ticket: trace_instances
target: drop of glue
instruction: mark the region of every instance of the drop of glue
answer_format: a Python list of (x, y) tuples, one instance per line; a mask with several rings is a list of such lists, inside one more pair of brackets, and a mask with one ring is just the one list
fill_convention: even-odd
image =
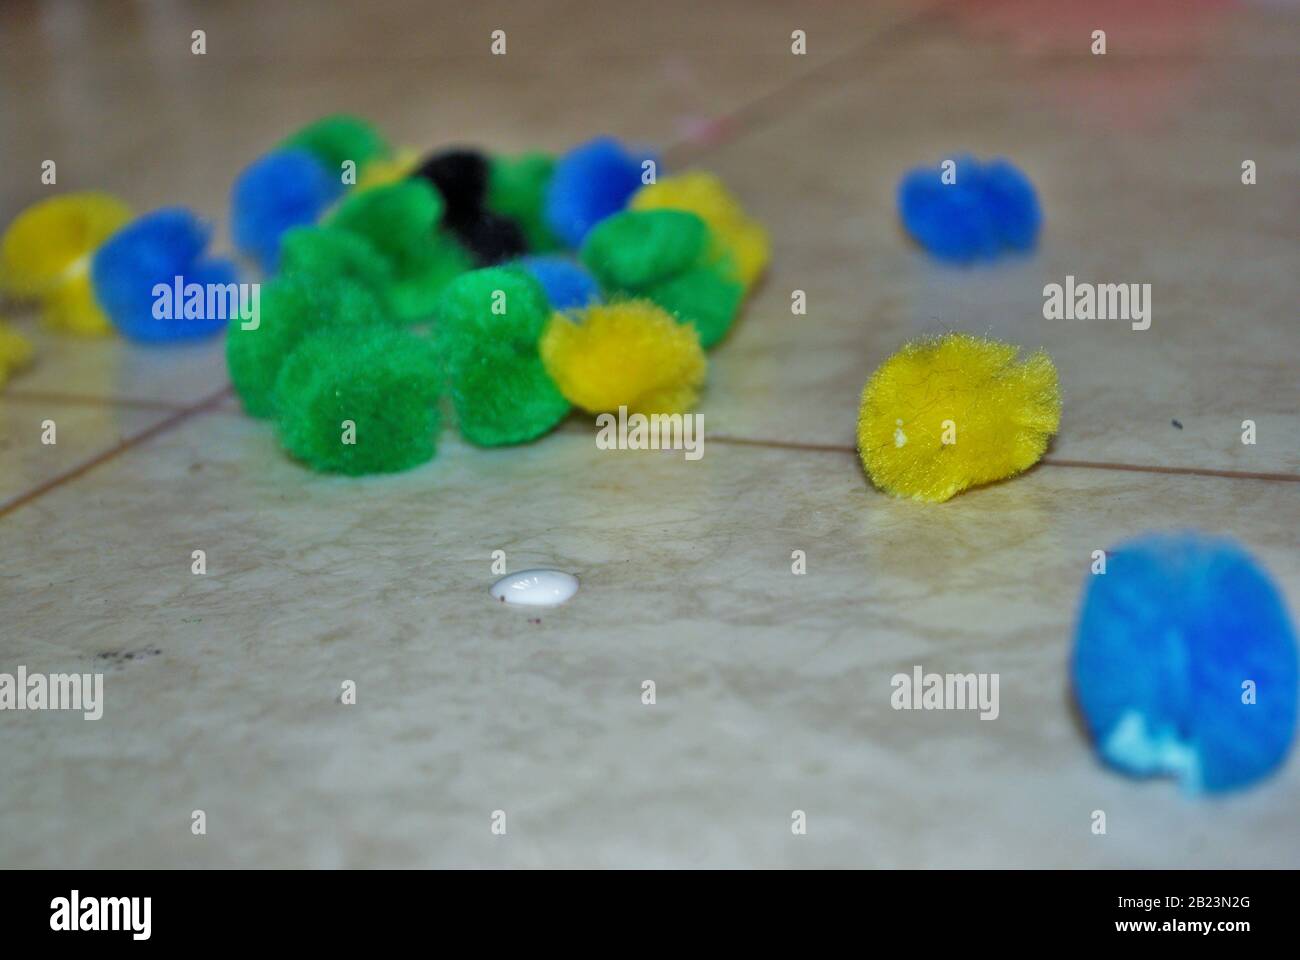
[(490, 593), (495, 599), (511, 604), (534, 606), (554, 606), (567, 602), (577, 591), (580, 582), (575, 576), (561, 571), (546, 569), (531, 569), (502, 577), (491, 586)]

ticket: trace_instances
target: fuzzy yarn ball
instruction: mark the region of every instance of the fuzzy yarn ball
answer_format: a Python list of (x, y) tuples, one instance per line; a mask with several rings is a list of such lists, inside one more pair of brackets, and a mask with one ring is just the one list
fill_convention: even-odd
[(305, 336), (284, 362), (277, 379), (275, 395), (280, 441), (290, 454), (316, 471), (354, 475), (402, 471), (428, 461), (434, 456), (439, 425), (437, 364), (430, 341), (403, 330), (370, 327), (321, 331)]
[(7, 323), (0, 322), (0, 384), (6, 382), (12, 374), (30, 365), (34, 355), (34, 348), (30, 341)]
[(233, 185), (231, 207), (232, 233), (236, 248), (257, 260), (263, 271), (269, 274), (277, 270), (282, 236), (288, 229), (316, 222), (327, 207), (336, 199), (343, 189), (338, 177), (331, 176), (313, 154), (303, 149), (286, 149), (269, 154), (253, 162), (240, 174)]
[(1219, 792), (1247, 786), (1280, 767), (1296, 734), (1298, 676), (1296, 635), (1280, 591), (1264, 570), (1236, 542), (1189, 533), (1149, 535), (1124, 543), (1107, 553), (1105, 573), (1091, 576), (1086, 584), (1076, 632), (1073, 665), (1074, 690), (1088, 728), (1104, 760), (1133, 776), (1172, 775), (1190, 792)]
[(547, 226), (570, 248), (579, 247), (592, 227), (605, 218), (623, 209), (632, 195), (641, 187), (646, 163), (655, 160), (650, 153), (630, 150), (611, 137), (600, 137), (575, 148), (557, 159), (547, 191), (545, 213)]
[(448, 387), (462, 436), (478, 446), (493, 446), (522, 443), (548, 432), (568, 413), (569, 404), (548, 376), (538, 354), (538, 342), (551, 310), (542, 286), (525, 271), (510, 266), (474, 270), (453, 280), (443, 294), (437, 312), (436, 340), (443, 363)]
[(745, 292), (726, 254), (717, 247), (705, 222), (694, 213), (670, 208), (618, 212), (591, 230), (580, 254), (607, 294), (653, 301), (680, 321), (695, 326), (702, 346), (709, 348), (725, 338), (738, 313)]
[(1039, 350), (1022, 359), (1018, 346), (964, 334), (952, 334), (908, 343), (873, 373), (862, 394), (857, 433), (859, 455), (873, 484), (892, 495), (939, 503), (969, 488), (1007, 478), (1025, 470), (1038, 461), (1059, 425), (1061, 403), (1056, 368), (1047, 354)]
[(764, 227), (746, 214), (740, 203), (717, 176), (706, 172), (695, 171), (664, 178), (640, 188), (630, 201), (629, 210), (673, 209), (693, 213), (702, 219), (732, 265), (734, 278), (747, 290), (753, 287), (770, 262), (770, 239)]
[(419, 164), (419, 155), (414, 149), (407, 147), (400, 147), (389, 157), (378, 157), (371, 160), (359, 173), (355, 189), (361, 191), (397, 182), (410, 176)]
[(514, 220), (523, 231), (529, 250), (538, 253), (556, 250), (562, 243), (546, 224), (545, 215), (546, 195), (554, 171), (555, 159), (547, 153), (530, 152), (515, 156), (494, 156), (490, 159), (487, 191), (485, 203), (488, 210)]
[(382, 303), (370, 289), (353, 281), (337, 276), (286, 273), (262, 286), (260, 310), (257, 326), (248, 330), (239, 317), (229, 322), (226, 349), (229, 374), (246, 412), (255, 417), (266, 417), (275, 414), (275, 384), (283, 363), (299, 342), (310, 334), (324, 330), (346, 330), (356, 335), (369, 328), (384, 327), (394, 322)]
[(473, 218), (457, 221), (452, 228), (453, 234), (480, 267), (493, 266), (516, 258), (527, 252), (527, 242), (521, 227), (511, 219), (482, 209)]
[(419, 177), (353, 194), (342, 201), (329, 225), (365, 238), (389, 265), (393, 275), (391, 295), (394, 308), (403, 319), (411, 321), (424, 319), (431, 314), (443, 289), (450, 280), (474, 266), (470, 256), (458, 242), (437, 228), (444, 209), (441, 197), (431, 184)]
[(437, 189), (445, 205), (445, 221), (452, 226), (476, 219), (483, 207), (487, 191), (489, 171), (488, 159), (480, 151), (464, 148), (454, 148), (436, 153), (425, 160), (410, 175), (425, 179)]
[(541, 284), (553, 310), (563, 311), (587, 306), (601, 301), (599, 286), (593, 276), (578, 263), (562, 255), (524, 257), (517, 264)]
[(299, 227), (286, 232), (281, 243), (281, 272), (287, 274), (348, 280), (366, 287), (387, 305), (394, 280), (391, 265), (364, 236), (334, 227)]
[[(135, 219), (100, 246), (93, 259), (91, 271), (96, 299), (120, 332), (132, 339), (150, 342), (180, 341), (211, 335), (227, 325), (228, 300), (222, 292), (238, 280), (234, 265), (225, 260), (204, 257), (212, 229), (189, 210), (177, 207), (158, 210)], [(178, 276), (187, 291), (192, 284), (204, 292), (201, 306), (191, 312), (187, 292), (185, 303), (159, 301), (154, 286), (173, 287)]]
[(694, 328), (681, 324), (656, 304), (642, 300), (626, 300), (595, 306), (568, 314), (554, 313), (540, 342), (541, 356), (547, 370), (565, 398), (590, 413), (615, 412), (623, 405), (631, 412), (672, 414), (688, 411), (695, 404), (707, 371), (707, 361)]
[(358, 177), (371, 162), (391, 156), (391, 148), (375, 126), (361, 118), (346, 114), (337, 114), (322, 118), (302, 128), (285, 140), (281, 147), (303, 149), (315, 156), (330, 178), (342, 184), (345, 162), (353, 161)]
[(951, 158), (953, 182), (945, 182), (945, 168), (916, 168), (905, 175), (898, 188), (899, 215), (907, 232), (925, 249), (941, 261), (964, 262), (992, 258), (1005, 251), (1028, 251), (1035, 246), (1043, 218), (1036, 193), (1029, 179), (1009, 162), (1001, 159), (983, 162), (967, 155)]
[(109, 333), (113, 328), (94, 297), (89, 270), (94, 250), (131, 219), (131, 209), (112, 195), (95, 192), (80, 192), (51, 197), (23, 210), (0, 237), (0, 291), (17, 300), (40, 300), (44, 324), (52, 329), (87, 335)]

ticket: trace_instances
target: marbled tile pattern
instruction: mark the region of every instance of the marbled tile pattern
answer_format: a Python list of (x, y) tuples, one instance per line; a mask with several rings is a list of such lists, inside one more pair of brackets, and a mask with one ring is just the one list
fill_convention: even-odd
[[(523, 448), (482, 452), (445, 435), (436, 461), (404, 475), (358, 480), (313, 476), (281, 455), (269, 425), (245, 418), (228, 395), (220, 342), (167, 351), (38, 335), (39, 365), (0, 392), (1, 670), (103, 671), (107, 704), (99, 722), (61, 713), (0, 713), (0, 866), (1298, 866), (1300, 760), (1258, 789), (1216, 802), (1188, 800), (1171, 783), (1127, 781), (1098, 766), (1071, 707), (1065, 663), (1090, 553), (1143, 530), (1192, 527), (1237, 536), (1266, 564), (1300, 613), (1294, 241), (1296, 131), (1287, 95), (1298, 36), (1294, 18), (1265, 6), (1193, 11), (1164, 31), (1109, 4), (1111, 59), (1090, 58), (1071, 18), (1048, 18), (1037, 3), (953, 4), (657, 4), (665, 15), (632, 22), (609, 4), (570, 3), (453, 5), (442, 19), (390, 2), (357, 21), (340, 8), (291, 4), (172, 7), (105, 24), (93, 7), (5, 5), (0, 50), (29, 95), (3, 87), (0, 138), (21, 168), (60, 155), (61, 187), (108, 186), (145, 208), (182, 199), (219, 218), (233, 172), (295, 123), (339, 106), (370, 114), (404, 141), (559, 147), (602, 129), (668, 146), (666, 164), (716, 169), (774, 231), (777, 259), (734, 335), (715, 352), (705, 401), (706, 455), (596, 450), (587, 420)], [(888, 499), (869, 488), (850, 448), (857, 394), (870, 369), (907, 336), (951, 328), (985, 331), (1051, 350), (1061, 368), (1066, 416), (1047, 465), (938, 507)], [(891, 191), (903, 168), (957, 148), (1013, 156), (1039, 183), (1049, 218), (1042, 248), (1033, 258), (978, 271), (936, 268), (898, 236)], [(1064, 276), (1153, 284), (1153, 326), (1042, 320), (1041, 287)], [(1000, 674), (1000, 717), (891, 710), (889, 677), (918, 664), (931, 671)], [(494, 549), (515, 569), (554, 565), (583, 579), (577, 598), (556, 610), (510, 609), (488, 598)], [(504, 63), (470, 53), (501, 22), (510, 35)], [(7, 175), (0, 182), (5, 217), (40, 189)], [(210, 33), (207, 60), (188, 60), (187, 33), (201, 19)], [(92, 29), (101, 40), (67, 69), (52, 69)], [(794, 27), (810, 34), (806, 61), (787, 54)], [(1241, 158), (1258, 160), (1260, 183), (1239, 184)], [(809, 293), (807, 317), (789, 313), (794, 288)], [(58, 422), (59, 444), (39, 445), (44, 418)], [(1243, 418), (1257, 420), (1259, 443), (1240, 445)], [(793, 809), (807, 811), (808, 836), (790, 835)], [(192, 810), (207, 812), (208, 836), (190, 835)], [(489, 833), (495, 809), (507, 811), (508, 836)], [(207, 575), (190, 574), (192, 550), (207, 552)], [(1107, 811), (1107, 836), (1089, 832), (1095, 809)], [(657, 703), (641, 703), (642, 681), (655, 680)], [(807, 575), (790, 572), (795, 550), (807, 554)], [(338, 702), (349, 679), (358, 703)]]

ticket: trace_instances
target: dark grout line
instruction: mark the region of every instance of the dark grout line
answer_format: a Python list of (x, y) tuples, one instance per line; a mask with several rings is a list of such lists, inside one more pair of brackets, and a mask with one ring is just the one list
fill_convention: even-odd
[(99, 397), (58, 392), (10, 390), (0, 396), (0, 402), (8, 401), (32, 403), (52, 403), (107, 408), (122, 408), (177, 412), (187, 409), (184, 405), (162, 401), (124, 397)]
[[(1046, 466), (1131, 472), (1286, 482), (1300, 482), (1300, 474), (1224, 470), (1209, 468), (1182, 467), (1064, 459), (1045, 457), (1038, 462)], [(710, 436), (707, 441), (729, 445), (800, 451), (851, 454), (857, 454), (856, 446), (848, 444), (819, 444), (720, 436)]]
[(103, 464), (186, 421), (190, 418), (219, 404), (232, 391), (229, 385), (188, 407), (177, 410), (170, 416), (134, 435), (124, 439), (116, 445), (0, 505), (0, 519), (48, 493), (83, 476)]

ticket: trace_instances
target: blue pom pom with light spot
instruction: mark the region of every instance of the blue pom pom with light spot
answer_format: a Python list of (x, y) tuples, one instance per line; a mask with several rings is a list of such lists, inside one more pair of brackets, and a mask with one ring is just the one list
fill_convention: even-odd
[(951, 157), (950, 182), (945, 182), (945, 167), (916, 168), (905, 175), (898, 188), (898, 210), (905, 229), (925, 250), (943, 261), (962, 262), (991, 259), (1007, 251), (1022, 252), (1034, 249), (1043, 219), (1036, 192), (1027, 177), (1007, 160), (997, 159), (985, 163), (969, 156)]
[(535, 256), (522, 258), (518, 263), (540, 283), (553, 309), (560, 312), (584, 307), (601, 300), (598, 284), (593, 276), (577, 262), (562, 256)]
[(263, 270), (269, 274), (277, 269), (281, 237), (292, 227), (315, 224), (323, 212), (343, 191), (341, 180), (331, 175), (314, 155), (303, 149), (287, 149), (271, 153), (253, 162), (237, 177), (232, 190), (232, 233), (235, 245), (242, 252), (258, 261)]
[(185, 317), (184, 304), (170, 303), (156, 310), (161, 302), (153, 290), (158, 283), (174, 289), (176, 277), (182, 277), (182, 284), (223, 285), (237, 282), (237, 270), (228, 260), (204, 257), (212, 229), (193, 213), (185, 208), (164, 208), (139, 217), (113, 235), (96, 252), (90, 269), (96, 299), (117, 329), (131, 339), (156, 342), (183, 340), (210, 335), (226, 327), (227, 319), (208, 309), (205, 295), (202, 316)]
[(1107, 555), (1105, 572), (1089, 578), (1077, 627), (1073, 663), (1075, 693), (1087, 725), (1104, 760), (1132, 776), (1173, 776), (1190, 792), (1220, 792), (1247, 786), (1274, 771), (1284, 760), (1296, 731), (1298, 673), (1296, 636), (1279, 591), (1262, 568), (1233, 541), (1189, 534), (1149, 535), (1123, 544)]
[(600, 221), (624, 208), (633, 194), (642, 186), (643, 164), (655, 158), (649, 152), (629, 150), (612, 137), (599, 137), (577, 147), (558, 159), (547, 191), (545, 213), (546, 225), (571, 248), (579, 248), (589, 230)]

